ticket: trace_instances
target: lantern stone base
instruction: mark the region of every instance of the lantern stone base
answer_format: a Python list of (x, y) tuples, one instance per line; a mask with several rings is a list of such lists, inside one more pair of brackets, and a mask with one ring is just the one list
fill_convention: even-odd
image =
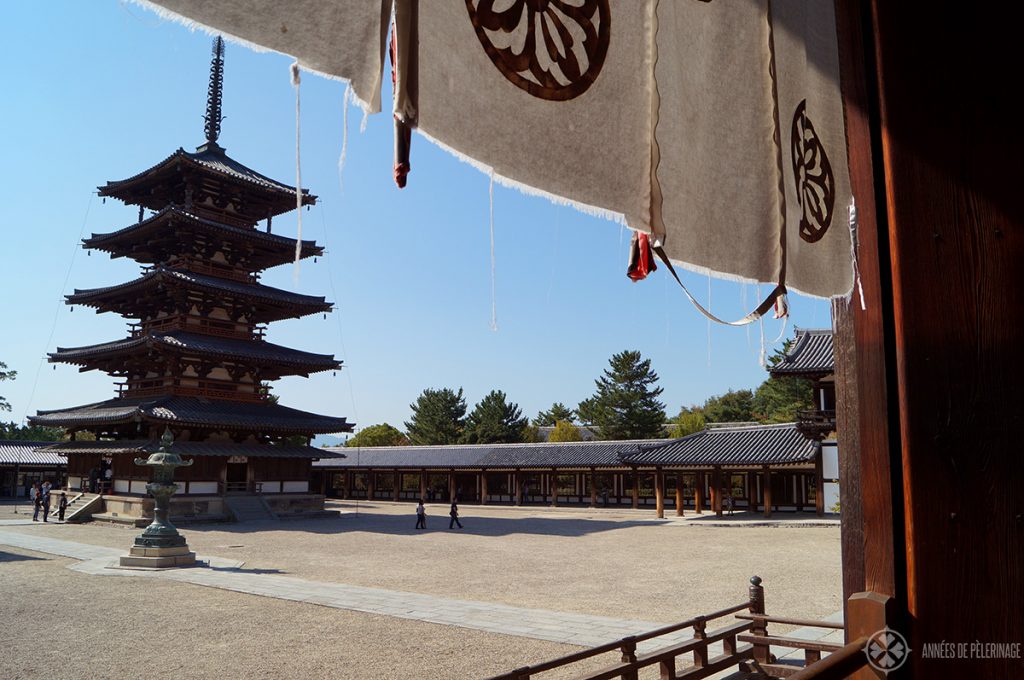
[(196, 554), (190, 551), (187, 545), (183, 545), (171, 547), (145, 547), (137, 545), (131, 548), (129, 555), (120, 557), (120, 567), (162, 568), (191, 566), (196, 563)]

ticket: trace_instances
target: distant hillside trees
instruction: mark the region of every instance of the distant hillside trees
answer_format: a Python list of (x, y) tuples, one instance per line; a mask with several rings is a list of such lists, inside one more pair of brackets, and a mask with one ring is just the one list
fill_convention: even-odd
[(399, 430), (387, 423), (382, 423), (363, 428), (353, 437), (347, 441), (346, 446), (351, 447), (403, 446), (409, 444), (409, 438)]

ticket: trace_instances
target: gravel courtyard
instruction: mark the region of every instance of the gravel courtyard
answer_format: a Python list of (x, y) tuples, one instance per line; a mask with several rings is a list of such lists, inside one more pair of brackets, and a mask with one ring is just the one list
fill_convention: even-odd
[[(462, 506), (463, 530), (448, 530), (447, 506), (428, 506), (428, 531), (415, 531), (411, 504), (336, 504), (339, 518), (269, 523), (192, 525), (182, 529), (192, 548), (200, 554), (244, 561), (246, 569), (266, 570), (307, 579), (531, 608), (668, 623), (744, 601), (750, 574), (763, 577), (768, 612), (783, 616), (820, 618), (841, 608), (839, 533), (837, 526), (701, 526), (696, 523), (654, 519), (651, 511), (481, 507)], [(29, 678), (56, 673), (72, 664), (92, 677), (145, 677), (144, 667), (176, 670), (185, 677), (393, 677), (476, 678), (573, 651), (577, 647), (525, 638), (148, 579), (96, 577), (68, 570), (72, 560), (0, 546), (1, 641), (0, 676)], [(84, 525), (3, 526), (4, 530), (127, 550), (138, 529), (93, 523)], [(170, 643), (144, 663), (134, 656), (164, 630)], [(6, 504), (0, 507), (0, 520), (17, 518)], [(158, 606), (152, 615), (140, 610), (147, 602)]]

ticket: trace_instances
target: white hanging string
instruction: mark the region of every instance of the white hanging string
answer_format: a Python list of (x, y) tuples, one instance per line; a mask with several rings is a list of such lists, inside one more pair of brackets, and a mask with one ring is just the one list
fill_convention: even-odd
[[(758, 320), (759, 326), (760, 342), (759, 363), (763, 369), (767, 367), (766, 350), (766, 344), (764, 330), (764, 319), (762, 315)], [(756, 286), (758, 299), (760, 299), (760, 284)]]
[(291, 83), (295, 90), (295, 142), (296, 176), (297, 231), (294, 267), (294, 278), (297, 282), (299, 277), (302, 246), (302, 193), (300, 151), (300, 84), (301, 80), (298, 61), (290, 64)]
[(489, 177), (489, 214), (490, 236), (490, 258), (491, 280), (491, 311), (490, 330), (494, 332), (498, 331), (496, 309), (496, 273), (495, 250), (494, 209), (494, 176), (492, 170)]
[[(57, 305), (48, 337), (44, 346), (44, 353), (39, 362), (27, 402), (21, 418), (21, 423), (27, 423), (27, 415), (32, 405), (37, 388), (42, 368), (47, 358), (45, 351), (49, 349), (54, 336), (59, 317), (60, 310), (64, 306), (65, 300), (61, 299)], [(81, 247), (82, 238), (88, 219), (95, 192), (89, 192), (89, 200), (83, 218), (78, 238), (74, 244), (72, 253), (60, 292), (62, 296), (67, 287), (77, 253)]]
[(343, 132), (342, 145), (338, 163), (339, 192), (344, 196), (344, 186), (343, 173), (346, 161), (348, 141), (348, 114), (349, 102), (351, 95), (351, 88), (347, 85), (345, 91), (343, 98)]
[(852, 197), (849, 209), (849, 224), (851, 239), (851, 254), (854, 278), (860, 301), (861, 309), (865, 311), (866, 307), (861, 276), (859, 271), (858, 252), (858, 227), (857, 212), (855, 202)]

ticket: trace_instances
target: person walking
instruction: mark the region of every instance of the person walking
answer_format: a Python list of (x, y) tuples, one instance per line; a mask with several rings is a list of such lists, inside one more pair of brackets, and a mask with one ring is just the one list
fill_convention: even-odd
[(66, 510), (68, 505), (67, 497), (65, 492), (61, 492), (58, 507), (58, 518), (60, 522), (64, 522)]
[(44, 482), (41, 491), (41, 502), (43, 513), (43, 522), (48, 524), (48, 517), (50, 509), (51, 499), (50, 493), (51, 485), (48, 480)]
[(453, 529), (456, 524), (460, 529), (464, 527), (459, 520), (457, 500), (453, 500), (451, 504), (449, 514), (451, 519), (450, 520), (449, 529)]
[(425, 530), (426, 528), (425, 518), (426, 518), (425, 508), (423, 500), (421, 498), (416, 509), (416, 513), (417, 519), (415, 528), (418, 530), (421, 529)]
[(34, 508), (33, 517), (32, 521), (37, 521), (41, 506), (41, 495), (38, 482), (33, 482), (32, 486), (29, 493), (30, 502), (31, 502)]

